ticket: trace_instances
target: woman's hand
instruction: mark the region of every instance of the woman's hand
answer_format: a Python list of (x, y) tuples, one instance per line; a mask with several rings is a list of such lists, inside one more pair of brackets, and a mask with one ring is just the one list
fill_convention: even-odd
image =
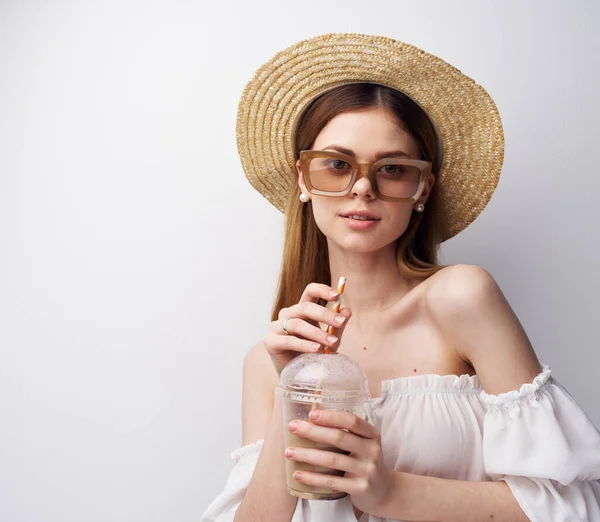
[(309, 448), (295, 447), (286, 448), (286, 457), (293, 460), (345, 471), (345, 475), (341, 477), (304, 471), (294, 473), (294, 478), (300, 482), (309, 485), (329, 488), (348, 493), (351, 497), (352, 504), (361, 511), (376, 515), (390, 500), (394, 485), (396, 473), (384, 465), (380, 432), (372, 425), (365, 420), (349, 412), (315, 410), (310, 413), (311, 422), (291, 421), (288, 429), (297, 435), (318, 442), (329, 444), (342, 450), (349, 451), (349, 455)]
[[(313, 353), (318, 351), (322, 345), (333, 347), (337, 346), (347, 322), (351, 315), (350, 309), (342, 308), (338, 314), (316, 302), (321, 298), (330, 301), (337, 299), (339, 293), (331, 287), (323, 284), (311, 283), (305, 289), (299, 302), (295, 305), (281, 310), (277, 321), (273, 321), (270, 326), (270, 332), (263, 340), (265, 346), (279, 375), (285, 366), (300, 353), (304, 352)], [(335, 335), (330, 335), (318, 326), (319, 322), (333, 326), (336, 330)], [(285, 330), (282, 328), (285, 322)]]

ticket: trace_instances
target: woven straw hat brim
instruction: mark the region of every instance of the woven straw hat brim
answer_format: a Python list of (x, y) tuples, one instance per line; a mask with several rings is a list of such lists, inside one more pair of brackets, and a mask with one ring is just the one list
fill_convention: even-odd
[(447, 62), (414, 46), (388, 37), (356, 33), (330, 33), (302, 40), (278, 52), (258, 69), (244, 88), (238, 107), (236, 126), (237, 145), (243, 169), (252, 186), (279, 210), (284, 211), (289, 191), (297, 181), (294, 152), (292, 146), (292, 131), (296, 119), (309, 102), (325, 91), (342, 84), (356, 82), (378, 83), (401, 91), (413, 99), (429, 114), (443, 140), (443, 161), (436, 179), (445, 206), (448, 223), (444, 241), (456, 235), (476, 219), (489, 202), (498, 183), (504, 156), (504, 139), (501, 121), (496, 105), (484, 88)]

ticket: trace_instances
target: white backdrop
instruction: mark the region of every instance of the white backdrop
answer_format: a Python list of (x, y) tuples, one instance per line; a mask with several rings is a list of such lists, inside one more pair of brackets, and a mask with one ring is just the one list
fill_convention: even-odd
[(4, 522), (195, 521), (222, 488), (232, 465), (228, 454), (241, 444), (241, 375), (245, 351), (267, 332), (282, 243), (282, 216), (246, 183), (235, 147), (235, 117), (240, 93), (256, 68), (279, 50), (303, 38), (334, 31), (355, 31), (387, 35), (416, 45), (452, 63), (487, 89), (500, 109), (506, 135), (505, 164), (499, 186), (489, 206), (473, 225), (443, 246), (444, 262), (480, 264), (495, 276), (524, 325), (540, 357), (600, 427), (599, 367), (600, 219), (595, 207), (600, 186), (596, 156), (600, 141), (598, 3), (591, 1), (404, 1), (288, 2), (112, 1), (4, 1), (0, 5), (0, 518)]

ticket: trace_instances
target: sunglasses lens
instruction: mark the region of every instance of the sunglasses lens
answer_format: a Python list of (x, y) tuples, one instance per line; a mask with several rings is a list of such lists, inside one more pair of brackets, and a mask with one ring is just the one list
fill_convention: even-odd
[(352, 167), (346, 162), (340, 159), (324, 157), (311, 158), (309, 165), (309, 174), (311, 183), (315, 189), (330, 192), (341, 192), (347, 188), (352, 178)]
[(420, 169), (414, 166), (402, 164), (402, 160), (396, 160), (392, 159), (389, 163), (379, 166), (376, 176), (377, 184), (380, 193), (386, 196), (397, 198), (412, 198), (417, 192), (420, 181)]

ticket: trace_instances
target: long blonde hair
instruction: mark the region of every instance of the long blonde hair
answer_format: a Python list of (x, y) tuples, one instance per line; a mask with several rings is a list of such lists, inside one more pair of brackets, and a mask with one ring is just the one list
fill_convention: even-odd
[[(381, 108), (387, 110), (394, 115), (397, 121), (417, 142), (420, 148), (421, 158), (432, 162), (432, 171), (436, 176), (439, 171), (441, 160), (436, 154), (435, 131), (425, 112), (410, 98), (397, 90), (373, 83), (354, 83), (339, 86), (324, 93), (310, 104), (303, 113), (294, 137), (294, 149), (295, 161), (299, 158), (300, 151), (311, 148), (318, 134), (333, 117), (344, 112)], [(305, 204), (300, 201), (300, 189), (295, 182), (288, 195), (286, 210), (285, 239), (277, 293), (272, 312), (272, 320), (276, 320), (281, 309), (297, 303), (307, 285), (312, 282), (331, 284), (327, 239), (315, 224), (311, 202)], [(438, 263), (437, 254), (445, 229), (445, 213), (437, 182), (435, 183), (426, 204), (424, 212), (413, 212), (406, 230), (397, 241), (397, 259), (400, 272), (408, 278), (422, 278), (430, 276), (445, 266)]]

